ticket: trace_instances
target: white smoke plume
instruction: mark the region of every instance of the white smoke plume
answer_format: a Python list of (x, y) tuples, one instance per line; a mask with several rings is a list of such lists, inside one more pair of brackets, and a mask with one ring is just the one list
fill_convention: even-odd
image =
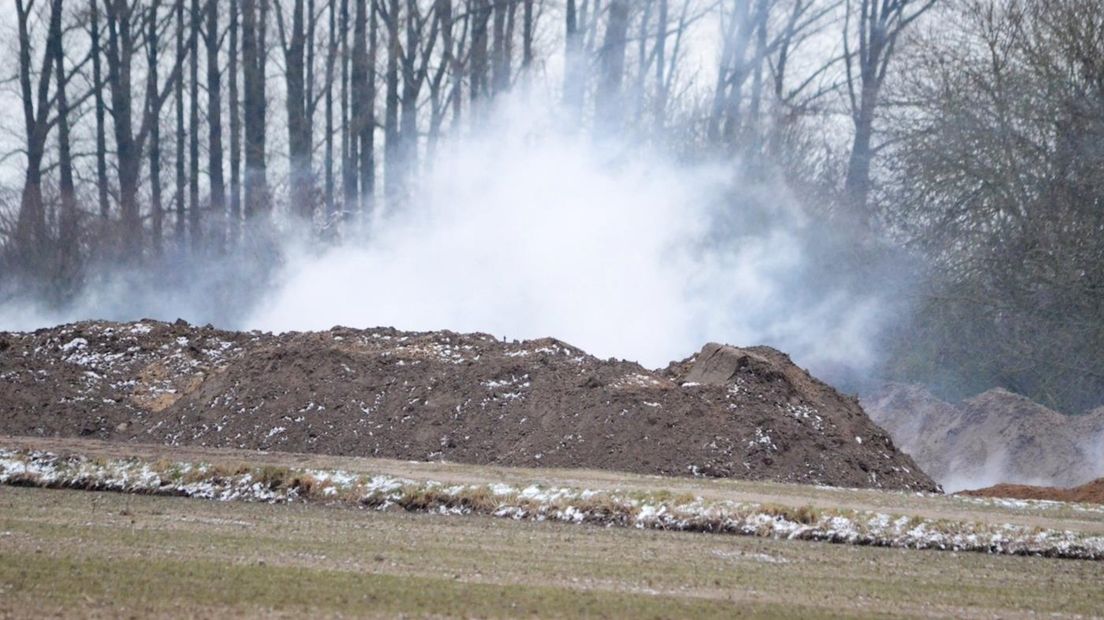
[(805, 246), (813, 227), (784, 188), (743, 182), (735, 164), (679, 164), (640, 147), (594, 140), (586, 134), (551, 131), (555, 117), (537, 117), (515, 100), (495, 128), (444, 147), (403, 211), (376, 220), (370, 239), (352, 241), (320, 254), (295, 251), (277, 281), (282, 284), (244, 323), (249, 327), (278, 331), (320, 329), (337, 324), (358, 327), (389, 325), (404, 329), (482, 331), (508, 338), (555, 336), (598, 355), (633, 359), (653, 368), (690, 355), (709, 339), (743, 345), (769, 343), (811, 366), (868, 370), (877, 360), (875, 337), (885, 317), (883, 300), (875, 293), (861, 295), (809, 277), (819, 268)]
[(199, 260), (179, 254), (153, 273), (109, 267), (95, 271), (82, 296), (63, 310), (46, 311), (34, 304), (0, 303), (0, 329), (28, 329), (83, 319), (179, 318), (229, 328), (279, 331), (325, 329), (335, 325), (358, 327), (389, 326), (410, 330), (480, 331), (512, 339), (554, 336), (603, 357), (631, 359), (653, 368), (693, 354), (707, 341), (774, 345), (828, 380), (863, 378), (879, 361), (878, 335), (898, 315), (897, 294), (883, 287), (897, 278), (856, 273), (844, 256), (849, 243), (806, 214), (783, 185), (748, 181), (736, 162), (687, 163), (674, 161), (657, 150), (579, 130), (563, 131), (564, 119), (552, 111), (534, 112), (542, 98), (533, 94), (508, 97), (491, 116), (494, 126), (442, 144), (405, 205), (374, 217), (364, 234), (349, 235), (335, 246), (288, 234), (280, 244), (278, 261), (213, 258)]

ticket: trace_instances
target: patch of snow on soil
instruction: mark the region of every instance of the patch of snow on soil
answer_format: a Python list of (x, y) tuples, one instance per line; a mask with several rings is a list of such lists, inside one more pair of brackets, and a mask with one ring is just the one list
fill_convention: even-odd
[(699, 497), (674, 498), (668, 493), (633, 493), (498, 483), (447, 486), (434, 480), (415, 481), (386, 475), (358, 474), (340, 470), (291, 469), (263, 467), (229, 470), (204, 464), (147, 462), (137, 459), (92, 459), (34, 451), (0, 450), (0, 483), (62, 488), (72, 488), (272, 503), (302, 501), (352, 502), (363, 507), (382, 510), (397, 506), (406, 510), (452, 514), (485, 514), (515, 519), (732, 534), (865, 545), (1104, 560), (1104, 536), (1003, 524), (939, 520), (869, 511), (821, 511), (812, 508), (790, 509)]

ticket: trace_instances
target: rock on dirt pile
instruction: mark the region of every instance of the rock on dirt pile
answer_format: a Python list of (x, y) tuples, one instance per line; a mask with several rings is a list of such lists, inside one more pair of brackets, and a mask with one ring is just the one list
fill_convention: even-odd
[(698, 355), (655, 372), (630, 362), (598, 359), (555, 339), (503, 343), (489, 335), (336, 328), (324, 332), (280, 334), (226, 332), (205, 327), (144, 321), (126, 324), (86, 322), (28, 333), (0, 333), (0, 432), (16, 435), (91, 436), (104, 439), (504, 465), (599, 468), (652, 474), (730, 477), (845, 486), (933, 491), (938, 487), (863, 412), (856, 400), (842, 396), (794, 365), (785, 354), (763, 347), (745, 349), (709, 344)]
[(921, 386), (892, 384), (863, 399), (863, 405), (874, 421), (888, 429), (896, 442), (949, 491), (1007, 483), (1067, 487), (1084, 483), (1104, 475), (1104, 408), (1078, 416), (1064, 415), (1007, 390), (993, 389), (957, 404), (941, 400)]

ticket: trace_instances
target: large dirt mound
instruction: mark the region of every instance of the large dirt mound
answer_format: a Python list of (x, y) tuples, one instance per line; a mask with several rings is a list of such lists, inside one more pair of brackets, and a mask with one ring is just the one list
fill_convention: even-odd
[(658, 474), (733, 477), (858, 487), (935, 490), (936, 485), (869, 420), (854, 399), (845, 398), (792, 364), (787, 356), (767, 348), (740, 349), (710, 344), (698, 355), (657, 373), (630, 362), (597, 359), (554, 338), (506, 343), (484, 334), (410, 333), (389, 329), (345, 329), (280, 335), (225, 332), (206, 327), (145, 321), (131, 324), (79, 323), (26, 334), (0, 334), (0, 433), (58, 436), (89, 435), (106, 439), (418, 459), (513, 465), (599, 468)]
[(1003, 483), (1065, 487), (1074, 486), (1104, 475), (1104, 408), (1079, 416), (1066, 416), (1006, 390), (994, 389), (957, 404), (944, 402), (920, 386), (892, 384), (863, 400), (864, 407), (874, 421), (889, 430), (894, 440), (932, 476), (949, 490), (980, 487)]
[(969, 496), (1040, 500), (1104, 504), (1104, 477), (1080, 486), (1069, 488), (1046, 487), (1026, 485), (1006, 484), (1000, 484), (981, 489), (963, 491), (958, 494)]

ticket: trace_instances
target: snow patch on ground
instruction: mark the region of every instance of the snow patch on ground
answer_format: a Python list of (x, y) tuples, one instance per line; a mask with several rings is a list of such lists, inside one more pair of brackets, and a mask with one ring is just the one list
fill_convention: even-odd
[[(533, 484), (447, 484), (429, 480), (414, 480), (379, 474), (358, 474), (342, 470), (298, 469), (240, 466), (234, 469), (206, 464), (151, 462), (135, 459), (91, 459), (79, 456), (59, 456), (48, 452), (0, 450), (0, 484), (9, 484), (184, 496), (227, 501), (283, 502), (304, 501), (343, 501), (378, 510), (393, 508), (444, 514), (487, 514), (510, 519), (596, 524), (638, 528), (719, 533), (876, 546), (1104, 560), (1104, 536), (1003, 524), (940, 520), (870, 511), (823, 511), (812, 508), (789, 508), (690, 496), (676, 497), (662, 491), (650, 493), (594, 490)], [(767, 558), (750, 558), (755, 561), (775, 561)]]

